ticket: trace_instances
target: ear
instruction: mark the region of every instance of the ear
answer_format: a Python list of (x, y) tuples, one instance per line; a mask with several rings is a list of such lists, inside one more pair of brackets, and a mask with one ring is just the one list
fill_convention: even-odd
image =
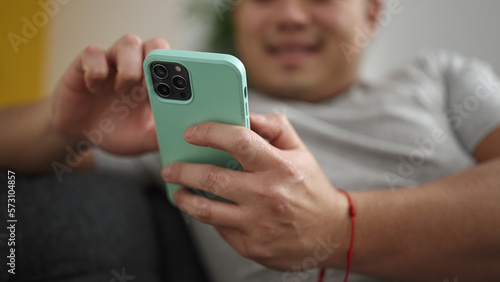
[(371, 37), (373, 37), (377, 34), (380, 27), (379, 26), (380, 15), (383, 7), (382, 0), (367, 0), (367, 28)]

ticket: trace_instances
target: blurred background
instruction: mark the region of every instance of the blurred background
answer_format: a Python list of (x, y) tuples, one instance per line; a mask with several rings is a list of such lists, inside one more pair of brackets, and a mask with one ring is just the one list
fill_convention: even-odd
[[(1, 36), (0, 45), (0, 106), (8, 104), (32, 101), (50, 94), (59, 78), (70, 63), (85, 47), (91, 44), (98, 44), (106, 48), (125, 33), (136, 33), (144, 40), (154, 37), (165, 37), (174, 49), (199, 50), (206, 50), (210, 29), (214, 22), (220, 21), (220, 14), (230, 0), (89, 0), (82, 1), (70, 0), (41, 0), (37, 1), (3, 1), (0, 13), (2, 23), (0, 27)], [(385, 0), (386, 4), (399, 2), (401, 7), (397, 13), (386, 13), (378, 38), (372, 43), (366, 56), (362, 75), (367, 79), (376, 80), (381, 79), (392, 70), (413, 59), (421, 49), (449, 49), (490, 62), (498, 74), (500, 70), (500, 39), (496, 30), (500, 25), (500, 1), (437, 0)]]

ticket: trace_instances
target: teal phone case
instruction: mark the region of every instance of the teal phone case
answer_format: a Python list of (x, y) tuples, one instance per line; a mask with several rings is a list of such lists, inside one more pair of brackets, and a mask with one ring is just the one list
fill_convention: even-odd
[[(246, 75), (244, 66), (239, 59), (230, 55), (200, 52), (158, 49), (151, 52), (145, 59), (143, 65), (148, 91), (156, 126), (161, 158), (163, 167), (169, 163), (177, 161), (212, 164), (233, 169), (241, 169), (240, 164), (227, 152), (206, 147), (192, 145), (185, 141), (183, 135), (186, 127), (206, 121), (211, 121), (242, 126), (249, 128), (248, 105)], [(159, 96), (155, 91), (151, 74), (151, 64), (156, 62), (164, 62), (180, 64), (187, 69), (191, 88), (191, 97), (188, 101), (170, 100)], [(171, 183), (166, 183), (167, 194), (170, 201), (175, 205), (173, 194), (181, 186)], [(220, 200), (226, 200), (214, 195), (192, 189), (198, 193)]]

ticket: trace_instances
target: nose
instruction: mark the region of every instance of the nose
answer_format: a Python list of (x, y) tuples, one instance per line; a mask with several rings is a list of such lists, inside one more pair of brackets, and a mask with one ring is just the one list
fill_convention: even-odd
[(305, 27), (308, 23), (310, 19), (310, 15), (306, 6), (307, 5), (306, 0), (278, 0), (280, 5), (276, 5), (275, 18), (277, 25), (278, 29), (285, 31), (291, 31), (301, 29)]

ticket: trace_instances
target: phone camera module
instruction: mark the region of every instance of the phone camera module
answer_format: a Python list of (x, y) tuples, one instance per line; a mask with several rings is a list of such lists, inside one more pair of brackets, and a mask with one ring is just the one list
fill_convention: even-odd
[(184, 90), (186, 88), (187, 84), (186, 80), (181, 76), (175, 76), (172, 78), (172, 82), (175, 87), (180, 90)]
[(184, 66), (177, 62), (159, 61), (152, 61), (149, 65), (149, 69), (145, 73), (149, 73), (150, 79), (147, 81), (148, 87), (151, 86), (153, 92), (155, 92), (158, 97), (171, 101), (188, 101), (193, 97), (188, 69)]
[(165, 98), (170, 96), (171, 95), (171, 91), (170, 87), (166, 84), (164, 83), (160, 83), (156, 86), (156, 90), (157, 92), (160, 96)]
[(156, 77), (160, 79), (165, 79), (168, 75), (168, 71), (166, 67), (160, 64), (156, 64), (153, 68), (153, 72)]

